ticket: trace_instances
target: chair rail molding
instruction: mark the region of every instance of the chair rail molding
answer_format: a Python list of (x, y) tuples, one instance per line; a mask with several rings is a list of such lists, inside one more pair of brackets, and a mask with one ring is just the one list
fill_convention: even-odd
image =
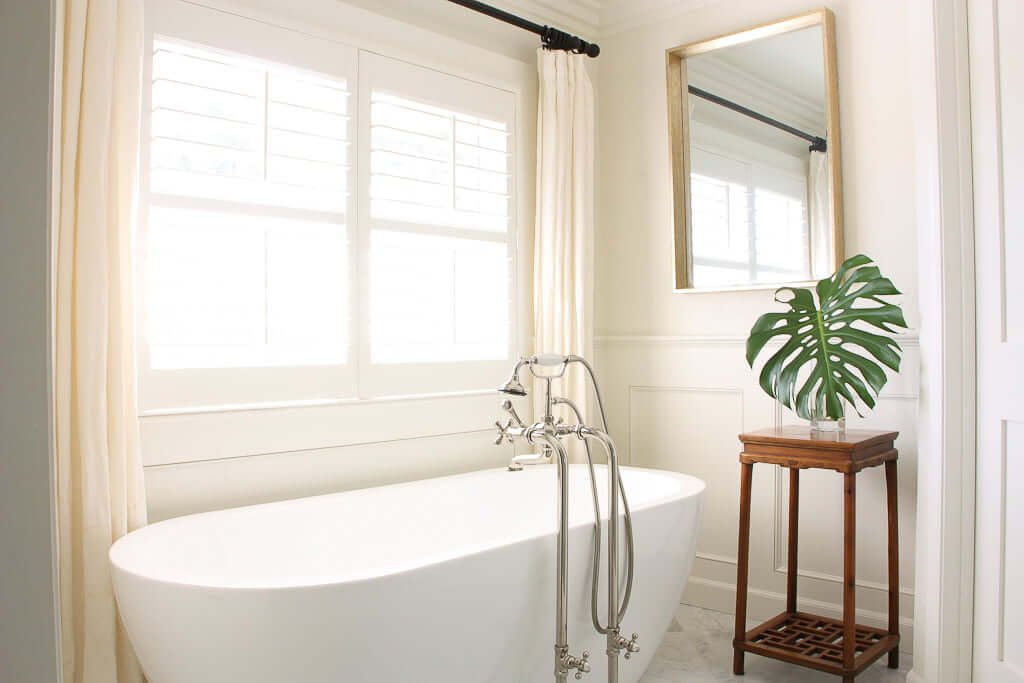
[[(653, 335), (631, 334), (597, 334), (594, 343), (600, 346), (625, 345), (717, 345), (746, 344), (747, 335)], [(913, 331), (897, 335), (894, 338), (902, 345), (915, 346), (919, 345), (920, 340), (917, 332)]]
[(975, 300), (969, 66), (966, 0), (930, 0), (912, 4), (913, 26), (910, 72), (915, 101), (919, 285), (921, 314), (921, 399), (919, 405), (919, 449), (915, 603), (914, 666), (907, 678), (912, 683), (959, 683), (972, 680), (975, 447)]

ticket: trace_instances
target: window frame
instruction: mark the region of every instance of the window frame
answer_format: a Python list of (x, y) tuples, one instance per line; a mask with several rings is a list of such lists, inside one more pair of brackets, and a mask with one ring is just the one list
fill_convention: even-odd
[[(518, 293), (518, 241), (516, 199), (516, 111), (514, 94), (491, 86), (460, 78), (456, 94), (450, 86), (452, 76), (424, 67), (370, 52), (361, 50), (358, 88), (359, 126), (356, 143), (358, 147), (357, 196), (366, 200), (358, 203), (359, 290), (367, 294), (361, 298), (363, 305), (368, 305), (370, 288), (369, 249), (373, 230), (378, 229), (506, 243), (509, 260), (509, 325), (506, 358), (493, 360), (420, 363), (372, 363), (369, 323), (365, 316), (360, 316), (359, 377), (361, 397), (368, 398), (407, 394), (426, 395), (466, 391), (466, 385), (481, 376), (505, 374), (516, 356)], [(481, 101), (467, 94), (472, 89), (485, 88), (508, 100), (510, 175), (509, 219), (507, 234), (445, 226), (429, 226), (418, 224), (400, 224), (388, 219), (374, 219), (370, 212), (370, 109), (374, 85), (400, 83), (403, 97), (446, 109), (458, 108), (463, 112), (490, 119), (506, 118), (498, 106), (481, 106)], [(439, 91), (452, 98), (448, 100), (437, 97)]]
[[(521, 93), (506, 86), (425, 65), (413, 64), (385, 56), (320, 35), (311, 35), (294, 27), (247, 16), (182, 0), (150, 0), (147, 5), (140, 181), (137, 282), (144, 282), (147, 221), (151, 205), (149, 143), (151, 138), (152, 58), (153, 39), (184, 43), (344, 79), (349, 95), (347, 200), (345, 218), (349, 249), (350, 298), (349, 363), (344, 366), (217, 368), (153, 371), (149, 363), (145, 296), (139, 298), (137, 332), (140, 415), (145, 418), (189, 414), (222, 414), (227, 411), (281, 409), (374, 402), (385, 404), (402, 399), (439, 398), (491, 394), (487, 388), (478, 387), (481, 374), (503, 373), (522, 346), (519, 240), (519, 203), (523, 184), (519, 174), (519, 113)], [(443, 79), (458, 79), (498, 91), (508, 99), (508, 119), (510, 166), (509, 231), (499, 239), (509, 246), (509, 334), (507, 358), (497, 360), (375, 365), (370, 364), (367, 311), (369, 298), (367, 249), (369, 244), (369, 88), (363, 86), (370, 73), (363, 63), (387, 60), (406, 68), (426, 70)], [(169, 203), (191, 206), (207, 204), (205, 200), (178, 198)], [(202, 388), (202, 398), (192, 398), (196, 386)], [(436, 104), (455, 110), (451, 101)], [(279, 210), (260, 207), (261, 213), (273, 213)], [(294, 210), (309, 216), (318, 212)], [(466, 388), (475, 379), (477, 386)]]

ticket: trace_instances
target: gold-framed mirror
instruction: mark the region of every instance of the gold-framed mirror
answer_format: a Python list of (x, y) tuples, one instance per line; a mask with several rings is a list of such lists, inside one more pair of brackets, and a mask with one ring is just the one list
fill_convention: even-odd
[(834, 14), (827, 8), (667, 50), (668, 103), (673, 182), (675, 269), (675, 290), (708, 291), (766, 288), (821, 279), (832, 273), (844, 257), (839, 102)]

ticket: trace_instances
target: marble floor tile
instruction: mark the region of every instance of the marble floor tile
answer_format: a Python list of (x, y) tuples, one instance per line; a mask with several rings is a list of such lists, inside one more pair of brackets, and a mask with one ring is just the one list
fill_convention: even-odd
[[(695, 607), (683, 605), (679, 609), (651, 664), (640, 683), (718, 683), (724, 681), (739, 683), (837, 683), (838, 677), (750, 654), (746, 655), (745, 676), (732, 675), (732, 635), (734, 624), (732, 615)], [(901, 658), (902, 670), (896, 671), (886, 668), (884, 658), (857, 677), (858, 683), (904, 683), (910, 666), (909, 657), (904, 654)]]

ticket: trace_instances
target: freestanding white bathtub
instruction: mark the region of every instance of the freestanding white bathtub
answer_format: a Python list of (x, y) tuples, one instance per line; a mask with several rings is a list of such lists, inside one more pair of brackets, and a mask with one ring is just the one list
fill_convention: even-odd
[[(151, 525), (119, 540), (110, 551), (115, 591), (122, 616), (150, 683), (549, 683), (553, 678), (556, 471), (553, 466), (537, 466), (518, 472), (495, 470), (182, 517)], [(636, 542), (636, 580), (622, 632), (640, 634), (641, 653), (620, 664), (621, 683), (637, 682), (671, 621), (692, 564), (705, 484), (696, 478), (663, 471), (621, 468), (633, 512)], [(590, 618), (590, 555), (593, 541), (592, 506), (585, 466), (573, 466), (570, 472), (570, 650), (575, 654), (589, 648), (593, 670), (585, 679), (599, 683), (606, 680), (604, 640), (593, 631)]]

